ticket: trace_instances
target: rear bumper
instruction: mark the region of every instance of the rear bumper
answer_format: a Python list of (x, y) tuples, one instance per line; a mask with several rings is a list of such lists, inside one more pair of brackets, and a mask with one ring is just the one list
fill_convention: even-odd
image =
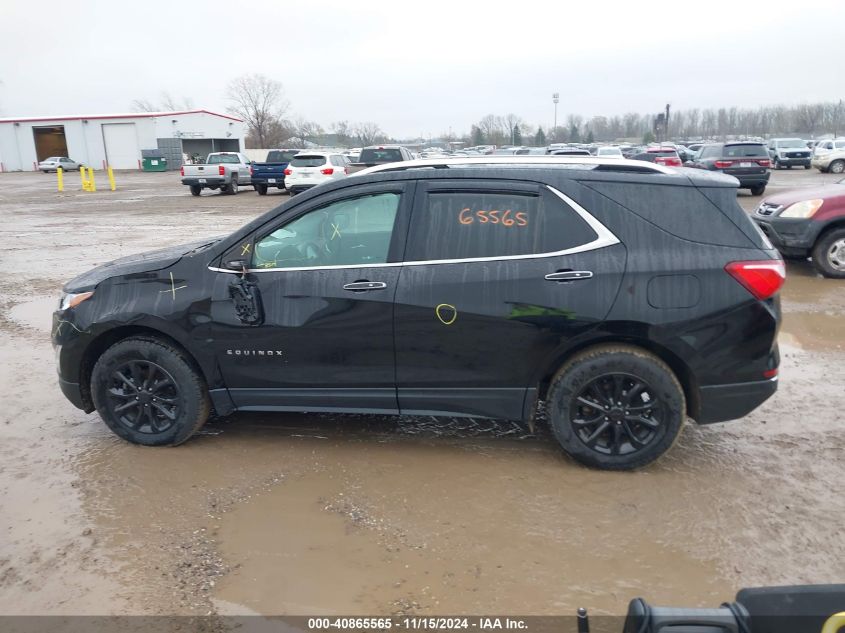
[(317, 186), (316, 184), (302, 184), (298, 185), (288, 185), (287, 188), (290, 192), (298, 193), (302, 192)]
[[(285, 188), (285, 180), (284, 176), (266, 175), (254, 175), (252, 177), (251, 184), (256, 185), (263, 185), (271, 187)], [(269, 182), (270, 180), (274, 180), (274, 182)]]
[[(207, 187), (224, 185), (228, 183), (224, 177), (182, 177), (182, 185)], [(200, 180), (206, 181), (201, 183)]]
[(762, 174), (733, 174), (729, 172), (724, 172), (735, 177), (739, 180), (739, 188), (749, 188), (768, 184), (770, 178), (770, 174), (768, 171)]
[(777, 377), (768, 380), (733, 384), (704, 386), (700, 388), (700, 407), (698, 417), (696, 421), (700, 424), (707, 424), (732, 420), (743, 417), (755, 409), (777, 391)]

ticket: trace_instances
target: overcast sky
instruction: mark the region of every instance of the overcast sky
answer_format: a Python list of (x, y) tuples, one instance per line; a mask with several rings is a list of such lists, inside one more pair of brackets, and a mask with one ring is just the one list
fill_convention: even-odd
[(486, 114), (515, 113), (534, 125), (551, 126), (553, 116), (552, 92), (560, 92), (559, 122), (570, 112), (587, 116), (658, 111), (667, 101), (675, 108), (788, 104), (845, 98), (845, 66), (842, 43), (845, 3), (837, 0), (660, 2), (442, 0), (295, 0), (233, 0), (110, 2), (95, 0), (71, 2), (0, 0), (0, 117), (128, 112), (133, 99), (159, 100), (162, 91), (192, 100), (195, 107), (223, 112), (227, 106), (225, 86), (229, 79), (248, 72), (261, 73), (283, 82), (292, 113), (327, 126), (338, 120), (377, 122), (389, 135), (400, 137), (464, 131)]

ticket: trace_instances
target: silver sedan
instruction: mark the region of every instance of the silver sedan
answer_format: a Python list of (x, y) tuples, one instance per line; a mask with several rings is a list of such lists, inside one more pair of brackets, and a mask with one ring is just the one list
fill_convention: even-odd
[(57, 170), (60, 166), (63, 171), (78, 171), (83, 165), (67, 157), (50, 157), (38, 163), (38, 169), (43, 172), (46, 173)]

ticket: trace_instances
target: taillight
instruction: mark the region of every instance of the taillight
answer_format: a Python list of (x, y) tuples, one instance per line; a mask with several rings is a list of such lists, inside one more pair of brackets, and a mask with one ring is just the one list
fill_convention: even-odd
[(283, 173), (287, 176), (292, 175), (292, 171), (290, 168), (286, 168)]
[(783, 260), (779, 259), (771, 260), (739, 261), (727, 264), (724, 269), (755, 297), (760, 300), (768, 299), (779, 291), (785, 280), (785, 266)]
[(735, 161), (725, 160), (717, 160), (713, 162), (715, 167), (720, 169), (729, 167), (733, 165)]
[(320, 173), (324, 175), (332, 175), (334, 172), (333, 168), (324, 168), (323, 170), (322, 168)]
[(225, 176), (225, 169), (223, 165), (221, 163), (218, 168), (218, 174), (221, 176)]
[(771, 166), (771, 161), (768, 159), (762, 159), (757, 161), (757, 162), (761, 167), (765, 167), (767, 168)]
[(180, 173), (183, 178), (185, 174), (184, 171), (184, 167), (183, 165), (180, 169)]
[(249, 169), (250, 176), (253, 176), (254, 172), (254, 170), (252, 166), (250, 166)]
[(666, 163), (667, 166), (673, 166), (678, 167), (682, 166), (682, 161), (678, 158), (669, 158)]

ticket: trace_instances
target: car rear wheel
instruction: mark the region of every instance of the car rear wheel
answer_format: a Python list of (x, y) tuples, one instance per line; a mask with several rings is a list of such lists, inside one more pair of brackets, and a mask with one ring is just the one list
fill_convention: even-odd
[(774, 158), (772, 162), (773, 168), (776, 169), (780, 170), (781, 169), (781, 165), (777, 158)]
[(200, 196), (201, 194), (202, 189), (200, 186), (196, 185), (191, 185), (190, 187), (190, 191), (193, 196)]
[(804, 166), (805, 170), (809, 170), (811, 167), (811, 165), (806, 165)]
[(813, 264), (822, 275), (830, 278), (845, 279), (845, 228), (839, 228), (828, 232), (821, 237), (814, 246), (812, 253)]
[(266, 195), (268, 190), (268, 189), (267, 185), (255, 185), (255, 187), (254, 187), (256, 191), (259, 195)]
[(765, 185), (758, 185), (753, 187), (752, 188), (751, 186), (750, 191), (753, 196), (758, 196), (762, 195), (765, 191)]
[(831, 173), (840, 174), (845, 172), (845, 160), (834, 160), (829, 166), (828, 171)]
[(683, 389), (671, 369), (657, 357), (639, 348), (623, 345), (603, 345), (582, 352), (567, 362), (552, 380), (547, 399), (549, 421), (555, 436), (566, 453), (584, 465), (611, 470), (630, 470), (650, 464), (671, 448), (678, 436), (685, 419), (686, 406)]
[(95, 364), (91, 379), (91, 390), (95, 407), (106, 425), (120, 437), (133, 443), (151, 446), (177, 445), (187, 440), (202, 427), (210, 413), (210, 402), (204, 379), (179, 349), (161, 340), (150, 338), (133, 337), (116, 343), (106, 350)]

